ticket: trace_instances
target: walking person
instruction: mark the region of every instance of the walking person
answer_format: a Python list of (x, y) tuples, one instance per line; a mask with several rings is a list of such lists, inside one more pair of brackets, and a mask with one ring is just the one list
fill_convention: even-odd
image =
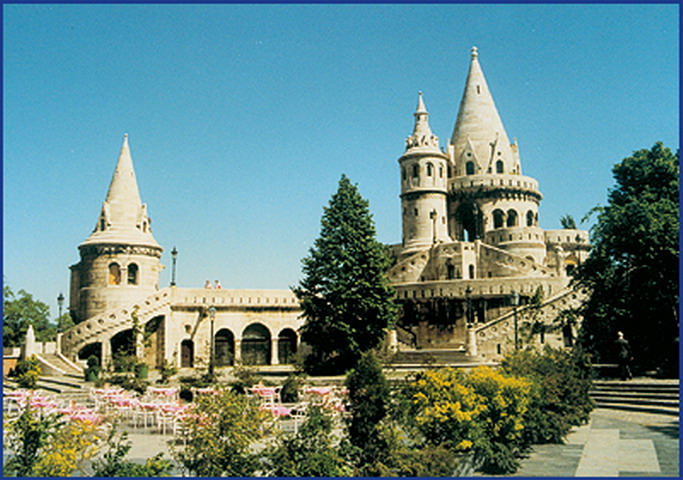
[(623, 380), (628, 380), (633, 378), (631, 373), (630, 364), (633, 359), (629, 342), (624, 338), (624, 334), (621, 331), (617, 332), (618, 337), (616, 341), (621, 378)]

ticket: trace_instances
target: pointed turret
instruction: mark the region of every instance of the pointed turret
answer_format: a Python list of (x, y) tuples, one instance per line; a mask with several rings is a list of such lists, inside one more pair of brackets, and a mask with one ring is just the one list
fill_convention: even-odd
[(106, 198), (103, 203), (98, 221), (94, 231), (83, 244), (102, 243), (121, 243), (159, 247), (151, 232), (150, 221), (146, 210), (146, 205), (141, 202), (128, 141), (128, 136), (126, 133), (115, 170), (110, 183)]
[[(471, 63), (457, 118), (450, 143), (453, 147), (453, 159), (456, 165), (457, 175), (471, 174), (502, 173), (521, 173), (517, 156), (513, 151), (492, 97), (479, 62), (477, 48), (473, 47), (471, 51)], [(467, 162), (472, 162), (468, 167)]]
[(160, 260), (163, 251), (152, 235), (146, 205), (141, 202), (126, 134), (103, 206), (93, 233), (79, 246), (80, 262), (71, 267), (70, 313), (78, 323), (110, 309), (134, 302), (158, 290), (159, 272), (163, 269)]
[(433, 134), (429, 125), (428, 118), (429, 115), (426, 109), (421, 91), (419, 92), (417, 109), (414, 114), (415, 122), (413, 133), (406, 140), (406, 151), (415, 148), (431, 149), (434, 150), (439, 151), (438, 138)]

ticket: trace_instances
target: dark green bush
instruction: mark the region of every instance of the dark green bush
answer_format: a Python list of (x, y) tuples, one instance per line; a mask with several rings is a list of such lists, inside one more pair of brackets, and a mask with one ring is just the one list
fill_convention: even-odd
[(590, 413), (594, 407), (594, 403), (589, 396), (591, 385), (591, 369), (588, 356), (578, 349), (567, 351), (546, 346), (543, 350), (528, 349), (510, 354), (502, 361), (502, 370), (510, 375), (523, 376), (532, 381), (532, 396), (528, 411), (525, 415), (523, 435), (526, 444), (561, 443), (572, 427), (580, 425), (588, 421)]
[(300, 400), (299, 395), (299, 390), (303, 387), (304, 381), (304, 376), (297, 373), (293, 373), (288, 376), (282, 384), (282, 388), (280, 394), (281, 401), (284, 403), (295, 403)]

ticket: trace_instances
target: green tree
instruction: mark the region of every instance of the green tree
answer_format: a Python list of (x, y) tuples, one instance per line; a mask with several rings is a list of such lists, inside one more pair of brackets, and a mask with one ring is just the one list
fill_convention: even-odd
[(305, 368), (309, 373), (325, 371), (338, 373), (354, 366), (362, 353), (378, 346), (382, 341), (388, 326), (395, 320), (396, 310), (393, 300), (393, 290), (390, 286), (385, 273), (391, 261), (383, 245), (376, 240), (376, 233), (368, 203), (346, 176), (342, 175), (337, 192), (332, 197), (322, 216), (320, 235), (309, 252), (309, 256), (302, 260), (304, 277), (293, 291), (300, 300), (305, 323), (301, 330), (302, 340), (312, 347), (312, 353), (306, 359)]
[(576, 223), (574, 218), (571, 215), (567, 214), (560, 218), (560, 223), (563, 229), (577, 229)]
[(29, 324), (33, 325), (37, 341), (51, 341), (55, 339), (56, 327), (49, 320), (49, 306), (42, 301), (34, 299), (31, 294), (22, 289), (15, 293), (7, 283), (3, 287), (3, 347), (17, 347), (23, 343)]
[(346, 386), (348, 390), (348, 403), (349, 415), (347, 419), (347, 424), (350, 443), (356, 448), (357, 453), (355, 461), (359, 476), (379, 476), (389, 461), (389, 450), (387, 440), (381, 427), (381, 423), (387, 415), (390, 390), (378, 358), (371, 352), (366, 352), (361, 357), (354, 369), (349, 372), (346, 381)]
[(592, 209), (598, 214), (597, 223), (592, 230), (592, 249), (590, 257), (579, 267), (577, 280), (590, 295), (582, 311), (584, 318), (579, 340), (595, 357), (596, 362), (615, 361), (613, 349), (618, 331), (622, 331), (630, 341), (636, 364), (646, 368), (660, 368), (678, 376), (678, 339), (679, 191), (679, 152), (674, 153), (659, 142), (650, 149), (639, 150), (613, 167), (616, 184), (609, 192), (607, 206)]

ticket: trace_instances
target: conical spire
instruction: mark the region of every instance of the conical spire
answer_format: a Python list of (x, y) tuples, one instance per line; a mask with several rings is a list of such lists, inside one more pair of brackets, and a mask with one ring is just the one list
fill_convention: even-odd
[(474, 46), (471, 51), (471, 63), (456, 122), (450, 142), (454, 147), (455, 158), (456, 164), (462, 162), (466, 149), (468, 154), (468, 159), (476, 161), (478, 165), (477, 172), (486, 173), (495, 173), (494, 163), (500, 160), (504, 161), (504, 173), (511, 173), (517, 168), (517, 161), (511, 150), (509, 141), (486, 81), (478, 59), (478, 49)]
[(122, 146), (117, 163), (95, 230), (83, 244), (100, 243), (110, 243), (144, 245), (159, 247), (151, 233), (150, 220), (146, 212), (146, 206), (141, 202), (128, 141), (128, 135), (125, 134)]
[(406, 150), (409, 150), (413, 148), (421, 148), (439, 151), (438, 146), (438, 138), (432, 132), (428, 120), (428, 113), (426, 109), (421, 90), (418, 96), (418, 103), (417, 108), (414, 114), (415, 122), (413, 133), (406, 140)]

